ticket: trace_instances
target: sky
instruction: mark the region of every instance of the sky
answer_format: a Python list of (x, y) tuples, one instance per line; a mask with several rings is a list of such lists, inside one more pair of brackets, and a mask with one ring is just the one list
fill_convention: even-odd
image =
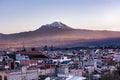
[(120, 0), (0, 0), (0, 33), (5, 33), (5, 34), (22, 32), (27, 31), (31, 31), (40, 28), (40, 26), (51, 23), (55, 21), (58, 21), (63, 23), (74, 28), (82, 29), (101, 30), (105, 30), (120, 31)]

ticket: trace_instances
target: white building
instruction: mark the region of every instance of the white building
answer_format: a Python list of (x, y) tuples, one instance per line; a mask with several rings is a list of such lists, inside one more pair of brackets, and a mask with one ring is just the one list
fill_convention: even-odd
[(27, 67), (25, 66), (21, 68), (23, 69), (22, 70), (18, 70), (8, 71), (1, 71), (0, 74), (0, 80), (38, 80), (38, 70), (37, 69), (27, 70)]

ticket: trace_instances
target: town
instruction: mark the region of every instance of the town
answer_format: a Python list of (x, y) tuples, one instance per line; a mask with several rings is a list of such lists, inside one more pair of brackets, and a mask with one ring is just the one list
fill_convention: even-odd
[(74, 49), (76, 50), (70, 49), (56, 49), (55, 51), (54, 47), (48, 48), (46, 45), (43, 49), (35, 48), (25, 48), (23, 45), (23, 48), (11, 48), (3, 50), (0, 51), (0, 80), (114, 80), (118, 80), (120, 79), (119, 74), (120, 76), (120, 49), (87, 49)]
[(120, 80), (120, 0), (0, 0), (0, 80)]

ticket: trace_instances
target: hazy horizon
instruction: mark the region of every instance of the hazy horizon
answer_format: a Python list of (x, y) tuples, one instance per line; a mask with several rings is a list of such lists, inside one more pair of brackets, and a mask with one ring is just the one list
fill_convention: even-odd
[(120, 4), (119, 6), (120, 1), (118, 0), (19, 0), (21, 1), (15, 0), (0, 0), (0, 23), (1, 21), (0, 28), (0, 33), (4, 33), (6, 34), (11, 33), (15, 33), (27, 31), (32, 31), (37, 29), (41, 26), (47, 24), (49, 24), (55, 21), (60, 21), (65, 24), (73, 28), (81, 29), (98, 30), (105, 30), (116, 31), (120, 31), (120, 22), (119, 24), (120, 18)]

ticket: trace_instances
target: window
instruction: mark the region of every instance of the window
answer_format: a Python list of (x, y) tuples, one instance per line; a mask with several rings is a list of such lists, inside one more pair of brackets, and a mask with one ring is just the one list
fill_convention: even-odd
[(0, 80), (2, 80), (2, 76), (0, 74)]
[(4, 76), (4, 80), (7, 80), (7, 76)]

